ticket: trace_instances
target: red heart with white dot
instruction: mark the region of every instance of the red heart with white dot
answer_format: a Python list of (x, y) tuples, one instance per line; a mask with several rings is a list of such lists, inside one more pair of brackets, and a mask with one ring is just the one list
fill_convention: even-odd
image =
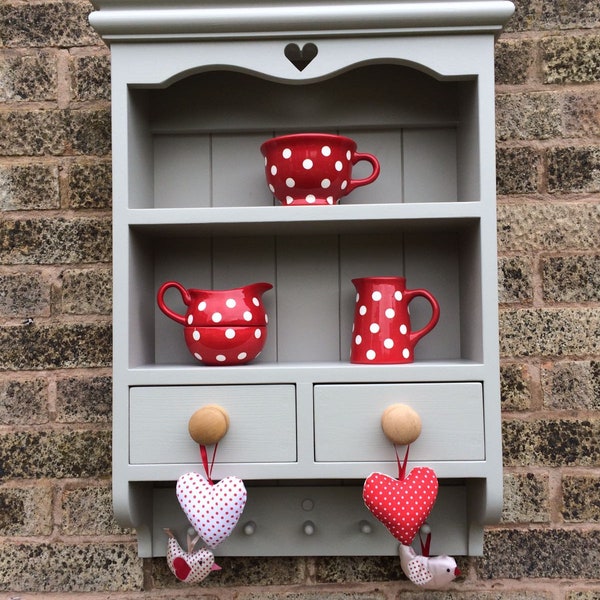
[(390, 532), (395, 538), (405, 545), (410, 545), (417, 533), (428, 517), (435, 503), (438, 491), (438, 481), (434, 471), (426, 467), (418, 467), (411, 470), (409, 474), (403, 479), (396, 479), (388, 475), (380, 473), (373, 473), (366, 479), (363, 489), (363, 499), (367, 507), (373, 514)]

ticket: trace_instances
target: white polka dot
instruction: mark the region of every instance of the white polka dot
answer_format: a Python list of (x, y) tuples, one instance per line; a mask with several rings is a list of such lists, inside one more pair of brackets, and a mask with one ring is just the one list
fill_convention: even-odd
[(361, 305), (359, 308), (359, 314), (362, 316), (366, 315), (367, 309), (366, 305)]
[(355, 299), (356, 302), (358, 302), (360, 298), (360, 294), (358, 293), (357, 292)]
[(356, 335), (355, 339), (355, 343), (356, 345), (360, 345), (362, 342), (362, 336), (360, 335)]
[(264, 319), (265, 317), (265, 323), (268, 324), (269, 320), (268, 315), (265, 314)]
[(350, 151), (347, 151), (346, 156), (347, 160), (351, 161), (352, 155)]
[(219, 362), (223, 362), (226, 361), (226, 356), (221, 354), (216, 356), (216, 360)]
[(344, 180), (341, 185), (342, 186), (340, 186), (342, 190), (345, 190), (348, 184), (348, 181), (346, 180)]
[(285, 148), (282, 153), (283, 158), (288, 159), (291, 157), (292, 153), (291, 149), (287, 148)]
[(409, 358), (410, 356), (410, 350), (408, 348), (404, 348), (402, 352), (403, 357), (405, 358)]
[(389, 338), (386, 338), (384, 341), (384, 347), (388, 349), (390, 349), (394, 347), (394, 343), (393, 339)]
[(401, 291), (397, 291), (394, 293), (394, 297), (397, 301), (401, 301), (403, 297), (402, 293)]
[(243, 360), (247, 358), (247, 353), (245, 352), (242, 352), (237, 355), (238, 360)]
[(334, 166), (336, 170), (336, 171), (340, 172), (343, 168), (343, 163), (340, 161), (336, 161), (336, 162)]
[(277, 167), (276, 165), (272, 165), (270, 171), (272, 175), (276, 175), (277, 173)]
[(256, 329), (254, 333), (254, 335), (256, 339), (260, 339), (262, 336), (262, 331), (260, 329)]
[(304, 159), (302, 163), (302, 165), (305, 170), (309, 170), (312, 169), (313, 165), (313, 161), (310, 159)]
[(231, 339), (235, 338), (236, 334), (235, 330), (231, 328), (228, 328), (225, 332), (225, 336), (227, 339)]
[(196, 341), (200, 340), (201, 335), (199, 331), (195, 330), (194, 330), (192, 334), (193, 339)]
[(244, 320), (248, 322), (252, 320), (253, 317), (251, 312), (249, 311), (245, 311), (243, 314), (243, 316)]
[(389, 319), (393, 319), (395, 315), (395, 313), (394, 309), (390, 308), (389, 308), (385, 310), (385, 316)]
[(329, 179), (326, 178), (321, 181), (321, 187), (324, 189), (326, 189), (330, 187), (331, 183), (330, 179)]
[(196, 353), (194, 353), (194, 356), (196, 359), (201, 361), (202, 360), (202, 356), (200, 354)]
[(306, 196), (306, 201), (308, 204), (312, 204), (316, 202), (316, 196), (312, 194), (310, 194)]
[(380, 301), (382, 299), (382, 295), (380, 291), (374, 291), (371, 295), (372, 300), (376, 301)]
[(369, 327), (370, 332), (375, 334), (378, 333), (380, 331), (380, 327), (379, 324), (375, 323), (371, 323)]
[(292, 178), (287, 178), (285, 182), (287, 187), (289, 188), (293, 188), (295, 185), (295, 180)]
[(293, 203), (294, 198), (290, 196), (286, 196), (286, 198), (285, 199), (287, 204), (289, 204)]
[(257, 307), (261, 306), (260, 305), (260, 301), (257, 297), (253, 297), (252, 299), (252, 303)]
[(188, 325), (191, 325), (193, 322), (193, 316), (191, 313), (189, 316), (188, 314), (187, 321)]
[(408, 330), (406, 325), (404, 324), (402, 324), (399, 329), (399, 330), (402, 335), (406, 335), (406, 334)]
[(198, 307), (197, 307), (199, 311), (204, 311), (206, 308), (207, 304), (205, 301), (201, 301), (198, 305)]
[(334, 203), (334, 199), (333, 196), (328, 196), (326, 199), (328, 204), (332, 205)]
[(266, 156), (264, 160), (265, 166), (267, 166), (268, 162), (268, 160)]
[(225, 303), (228, 308), (234, 308), (236, 305), (237, 304), (235, 299), (231, 298), (228, 298)]
[(369, 360), (374, 360), (376, 357), (376, 352), (373, 350), (368, 350), (366, 353), (366, 358)]
[(272, 193), (275, 193), (275, 189), (273, 185), (271, 184), (269, 184), (269, 188)]
[(222, 320), (222, 314), (218, 312), (214, 312), (211, 318), (213, 322), (218, 323)]
[(322, 155), (327, 157), (331, 155), (331, 148), (328, 146), (323, 146), (321, 150)]

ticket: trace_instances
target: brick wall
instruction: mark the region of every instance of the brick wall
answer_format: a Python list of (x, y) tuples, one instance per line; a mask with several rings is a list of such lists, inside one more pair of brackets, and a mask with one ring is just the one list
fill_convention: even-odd
[(517, 12), (497, 46), (497, 117), (499, 276), (504, 429), (505, 505), (502, 524), (487, 531), (484, 557), (459, 560), (465, 576), (444, 593), (421, 592), (405, 580), (394, 558), (222, 559), (223, 572), (206, 580), (200, 589), (176, 583), (162, 560), (140, 560), (132, 532), (122, 530), (112, 519), (110, 495), (110, 375), (111, 353), (109, 52), (86, 22), (92, 7), (87, 0), (5, 0), (0, 6), (0, 417), (0, 598), (33, 598), (36, 592), (74, 592), (72, 597), (142, 599), (144, 590), (159, 598), (199, 597), (214, 600), (270, 598), (357, 600), (433, 599), (536, 600), (600, 600), (600, 111), (600, 3), (596, 0), (517, 0)]

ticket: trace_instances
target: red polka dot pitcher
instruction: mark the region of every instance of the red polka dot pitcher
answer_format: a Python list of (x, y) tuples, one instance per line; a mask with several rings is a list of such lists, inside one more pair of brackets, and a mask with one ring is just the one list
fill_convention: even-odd
[[(168, 281), (161, 286), (157, 295), (157, 303), (163, 313), (184, 327), (184, 337), (189, 350), (196, 359), (207, 365), (231, 365), (244, 364), (255, 358), (263, 349), (266, 339), (268, 318), (262, 300), (262, 294), (273, 287), (271, 283), (260, 282), (234, 289), (222, 290), (187, 289), (178, 282)], [(169, 308), (165, 302), (165, 294), (170, 288), (174, 288), (179, 292), (187, 310), (184, 316)]]
[[(424, 289), (407, 290), (405, 277), (369, 277), (353, 279), (352, 281), (357, 291), (351, 347), (351, 362), (360, 364), (381, 363), (393, 364), (414, 362), (414, 349), (418, 341), (435, 327), (439, 319), (440, 312), (438, 303), (431, 293)], [(422, 328), (416, 331), (411, 330), (409, 304), (417, 296), (423, 297), (431, 303), (432, 315), (428, 323)]]

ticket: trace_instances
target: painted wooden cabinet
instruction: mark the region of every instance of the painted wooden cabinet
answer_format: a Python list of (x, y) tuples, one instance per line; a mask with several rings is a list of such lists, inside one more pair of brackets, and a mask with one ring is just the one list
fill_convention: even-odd
[[(188, 526), (173, 494), (177, 477), (190, 470), (201, 470), (198, 448), (186, 431), (191, 413), (206, 404), (219, 403), (230, 413), (230, 430), (219, 446), (213, 477), (236, 475), (246, 480), (249, 501), (236, 532), (215, 550), (218, 555), (396, 554), (396, 542), (362, 505), (361, 490), (364, 479), (374, 470), (397, 474), (395, 455), (379, 424), (385, 407), (398, 401), (412, 406), (422, 417), (423, 433), (411, 448), (410, 466), (432, 466), (441, 482), (440, 494), (430, 520), (433, 529), (432, 552), (481, 554), (484, 524), (498, 521), (502, 502), (502, 479), (497, 318), (493, 41), (514, 7), (504, 0), (351, 2), (318, 0), (213, 2), (193, 0), (172, 4), (164, 0), (95, 0), (90, 20), (112, 49), (114, 234), (114, 507), (120, 523), (137, 528), (141, 556), (165, 555), (164, 526), (184, 533)], [(225, 289), (265, 280), (275, 287), (263, 296), (270, 321), (263, 354), (247, 366), (201, 366), (186, 350), (182, 327), (164, 316), (156, 306), (156, 290), (166, 280), (176, 280), (189, 288)], [(275, 135), (303, 131), (340, 133), (356, 140), (360, 151), (376, 154), (382, 173), (374, 184), (355, 190), (335, 206), (280, 206), (267, 189), (260, 143)], [(415, 363), (404, 365), (358, 365), (348, 362), (355, 293), (350, 279), (373, 275), (404, 275), (410, 288), (426, 288), (440, 301), (441, 321), (417, 346)], [(428, 303), (412, 302), (411, 319), (416, 328), (429, 320)], [(311, 536), (303, 526), (308, 520), (315, 525)]]

